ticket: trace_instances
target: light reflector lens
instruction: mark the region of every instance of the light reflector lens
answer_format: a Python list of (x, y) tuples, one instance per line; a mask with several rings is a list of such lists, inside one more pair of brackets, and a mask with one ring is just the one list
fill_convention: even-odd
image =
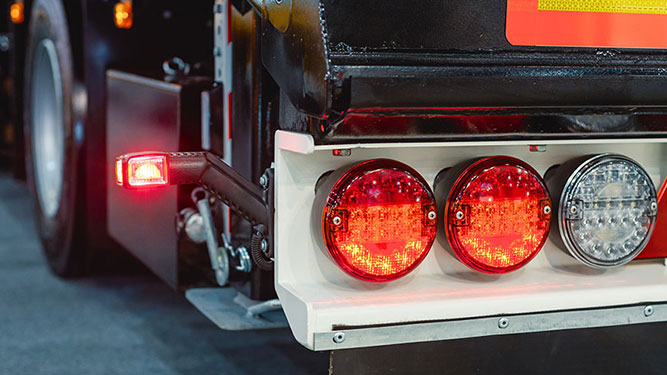
[(119, 1), (114, 7), (114, 21), (117, 28), (122, 29), (130, 29), (133, 24), (133, 10), (131, 1)]
[(24, 22), (25, 18), (25, 8), (23, 2), (16, 2), (10, 5), (10, 18), (13, 24), (21, 24)]
[(323, 235), (328, 251), (343, 270), (358, 278), (369, 281), (381, 282), (393, 280), (403, 276), (415, 269), (428, 253), (436, 236), (437, 213), (434, 196), (425, 180), (415, 171), (402, 163), (381, 159), (362, 163), (349, 170), (338, 179), (328, 196), (322, 216)]
[(559, 220), (562, 239), (572, 255), (591, 267), (606, 267), (622, 265), (632, 260), (645, 246), (653, 229), (657, 214), (657, 195), (652, 180), (641, 166), (631, 159), (620, 155), (603, 154), (593, 157), (580, 164), (569, 178), (564, 187), (559, 208)]
[(132, 157), (127, 160), (127, 173), (129, 186), (137, 187), (141, 186), (143, 187), (167, 185), (168, 181), (167, 162), (165, 155), (159, 155), (157, 156), (148, 156)]
[(118, 185), (122, 186), (123, 184), (123, 166), (122, 159), (120, 158), (116, 158), (115, 166), (116, 182)]
[(551, 202), (546, 188), (541, 178), (533, 168), (520, 160), (508, 157), (490, 157), (477, 161), (465, 170), (455, 183), (449, 195), (446, 211), (446, 232), (449, 243), (456, 256), (464, 263), (475, 270), (486, 273), (506, 273), (517, 269), (528, 263), (540, 251), (549, 233), (551, 213)]

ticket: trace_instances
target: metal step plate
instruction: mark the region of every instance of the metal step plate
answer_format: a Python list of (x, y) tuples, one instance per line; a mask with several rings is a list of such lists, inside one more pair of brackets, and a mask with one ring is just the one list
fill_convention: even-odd
[(259, 306), (263, 301), (253, 301), (248, 299), (233, 288), (194, 288), (186, 291), (186, 298), (203, 314), (221, 329), (234, 331), (272, 329), (277, 328), (283, 328), (288, 326), (287, 320), (282, 309), (265, 312), (260, 315), (252, 315), (247, 312), (254, 306)]

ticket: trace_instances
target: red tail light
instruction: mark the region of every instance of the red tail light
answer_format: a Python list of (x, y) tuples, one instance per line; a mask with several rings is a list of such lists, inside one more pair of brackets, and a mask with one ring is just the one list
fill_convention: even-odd
[(127, 155), (116, 160), (116, 182), (122, 186), (125, 181), (127, 187), (152, 187), (168, 185), (168, 164), (166, 155), (155, 155), (138, 154), (134, 155)]
[(448, 180), (453, 181), (445, 210), (445, 229), (448, 241), (456, 256), (464, 263), (475, 270), (486, 273), (505, 273), (513, 271), (525, 265), (540, 251), (548, 236), (551, 216), (551, 202), (543, 180), (533, 168), (518, 159), (507, 157), (488, 157), (455, 167), (448, 173), (452, 174)]
[(399, 162), (381, 159), (361, 163), (348, 170), (338, 170), (328, 177), (319, 190), (318, 197), (322, 209), (320, 218), (323, 238), (329, 253), (342, 269), (353, 276), (367, 281), (382, 282), (400, 278), (415, 269), (428, 254), (436, 235), (437, 213), (434, 196), (427, 183), (415, 170)]

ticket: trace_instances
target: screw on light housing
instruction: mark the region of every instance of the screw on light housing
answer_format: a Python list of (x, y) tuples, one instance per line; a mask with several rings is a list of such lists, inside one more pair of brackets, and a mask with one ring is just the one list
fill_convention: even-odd
[(648, 173), (635, 161), (625, 156), (614, 154), (602, 154), (579, 157), (551, 170), (546, 180), (552, 195), (552, 200), (558, 204), (557, 215), (554, 215), (554, 224), (558, 229), (552, 231), (551, 237), (554, 242), (584, 264), (593, 268), (606, 268), (619, 266), (628, 263), (638, 255), (648, 243), (654, 227), (658, 208), (656, 190)]

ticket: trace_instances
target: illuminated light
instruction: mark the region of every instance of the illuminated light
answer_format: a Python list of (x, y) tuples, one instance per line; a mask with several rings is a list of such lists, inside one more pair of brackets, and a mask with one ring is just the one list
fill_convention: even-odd
[(448, 241), (454, 253), (464, 264), (477, 271), (494, 274), (506, 273), (519, 269), (535, 257), (544, 245), (549, 233), (551, 214), (551, 201), (545, 185), (538, 173), (527, 164), (515, 158), (498, 156), (485, 158), (466, 163), (452, 170), (465, 168), (462, 174), (455, 173), (445, 209), (445, 230)]
[(121, 157), (116, 159), (115, 167), (116, 179), (116, 183), (121, 186), (123, 185), (123, 165)]
[(133, 24), (133, 16), (132, 1), (122, 1), (115, 4), (114, 10), (114, 19), (116, 27), (122, 29), (130, 29)]
[(335, 182), (331, 189), (322, 189), (326, 195), (321, 220), (324, 242), (330, 254), (340, 267), (349, 274), (366, 281), (383, 282), (397, 279), (411, 272), (421, 263), (428, 253), (436, 236), (437, 211), (433, 194), (425, 180), (413, 169), (399, 162), (382, 159), (376, 159), (359, 164), (350, 169), (334, 172), (328, 183)]
[(24, 4), (21, 2), (17, 2), (10, 5), (10, 18), (12, 23), (17, 24), (21, 24), (24, 22), (25, 18), (24, 12), (25, 12)]
[(618, 266), (628, 263), (642, 251), (648, 242), (654, 229), (659, 208), (655, 187), (648, 173), (635, 161), (622, 155), (610, 154), (603, 154), (575, 159), (561, 166), (549, 180), (549, 185), (553, 187), (554, 199), (559, 198), (558, 220), (560, 240), (567, 251), (574, 257), (588, 266), (595, 268), (605, 268)]
[(166, 155), (160, 155), (158, 156), (148, 156), (132, 157), (127, 160), (127, 167), (128, 185), (134, 187), (146, 187), (166, 185), (168, 184), (168, 178)]

